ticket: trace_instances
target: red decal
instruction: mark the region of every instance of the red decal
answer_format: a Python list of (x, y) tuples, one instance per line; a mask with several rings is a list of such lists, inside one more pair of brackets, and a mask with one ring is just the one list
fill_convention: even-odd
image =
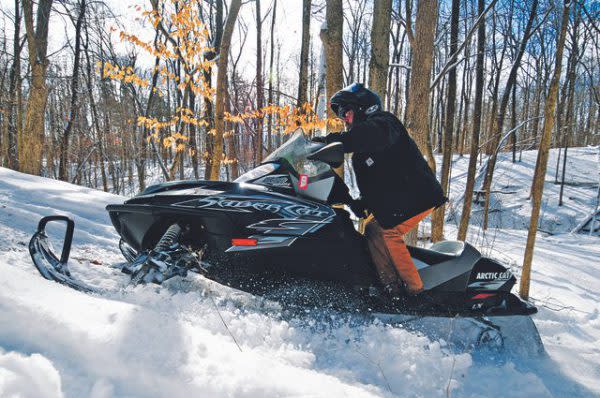
[(302, 190), (306, 190), (308, 187), (308, 175), (304, 174), (300, 174), (299, 177), (299, 189)]
[(232, 247), (233, 246), (257, 246), (257, 239), (243, 238), (235, 238), (231, 240)]
[(471, 298), (471, 300), (484, 299), (490, 297), (495, 296), (495, 294), (483, 293), (481, 293)]

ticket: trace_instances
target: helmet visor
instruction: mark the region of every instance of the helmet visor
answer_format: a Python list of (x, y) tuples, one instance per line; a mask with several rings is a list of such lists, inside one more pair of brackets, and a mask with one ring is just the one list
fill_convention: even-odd
[(354, 108), (354, 107), (350, 105), (343, 105), (345, 106), (341, 106), (337, 107), (337, 111), (336, 112), (337, 116), (342, 119), (345, 119), (347, 113), (352, 110), (353, 112)]

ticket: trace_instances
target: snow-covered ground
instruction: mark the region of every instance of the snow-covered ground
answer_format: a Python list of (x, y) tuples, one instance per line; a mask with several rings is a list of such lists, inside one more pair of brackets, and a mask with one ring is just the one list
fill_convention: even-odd
[[(26, 175), (0, 168), (0, 372), (0, 397), (248, 397), (394, 397), (469, 397), (492, 396), (521, 397), (600, 397), (600, 238), (566, 234), (591, 211), (597, 188), (592, 186), (566, 187), (565, 207), (556, 206), (558, 186), (554, 184), (554, 167), (549, 168), (541, 229), (549, 233), (538, 237), (534, 259), (531, 296), (540, 309), (534, 317), (547, 353), (539, 357), (517, 352), (501, 355), (456, 349), (446, 343), (447, 337), (374, 323), (359, 323), (337, 319), (332, 323), (311, 315), (298, 319), (277, 315), (277, 308), (259, 308), (262, 303), (198, 277), (187, 282), (174, 280), (161, 287), (151, 286), (121, 289), (128, 278), (109, 265), (123, 262), (117, 248), (118, 239), (104, 210), (105, 204), (122, 202), (125, 198), (65, 183)], [(485, 233), (479, 228), (478, 210), (468, 239), (488, 254), (505, 262), (519, 275), (524, 247), (529, 206), (526, 201), (536, 152), (525, 152), (521, 163), (513, 164), (505, 158), (499, 162), (495, 189), (516, 193), (496, 195), (491, 228)], [(70, 265), (82, 272), (88, 282), (107, 288), (105, 295), (87, 295), (43, 279), (33, 267), (26, 247), (40, 216), (63, 213), (73, 217), (77, 226)], [(597, 182), (597, 148), (571, 149), (567, 181)], [(455, 160), (451, 196), (458, 200), (464, 181), (467, 159)], [(451, 221), (446, 232), (448, 238), (455, 238), (455, 227)], [(555, 165), (554, 151), (549, 164)]]
[[(556, 167), (558, 150), (552, 150), (550, 154), (539, 226), (541, 232), (547, 234), (559, 234), (569, 232), (591, 213), (596, 203), (596, 198), (600, 178), (599, 153), (598, 147), (589, 147), (585, 148), (570, 148), (568, 152), (563, 199), (563, 206), (558, 206), (559, 198), (560, 184), (556, 183)], [(531, 211), (530, 201), (526, 200), (530, 194), (531, 183), (537, 155), (537, 151), (527, 151), (522, 154), (521, 161), (512, 164), (512, 153), (501, 153), (498, 158), (498, 165), (494, 175), (492, 190), (489, 221), (489, 228), (527, 230)], [(452, 172), (451, 198), (460, 199), (461, 205), (466, 182), (466, 172), (468, 164), (468, 157), (459, 158), (455, 155)], [(482, 221), (482, 206), (474, 206), (472, 224), (480, 225)], [(458, 206), (458, 218), (460, 217), (460, 206)], [(562, 159), (559, 171), (562, 172)], [(561, 174), (557, 175), (559, 182)], [(452, 202), (452, 208), (457, 207)], [(485, 200), (481, 195), (481, 201)]]

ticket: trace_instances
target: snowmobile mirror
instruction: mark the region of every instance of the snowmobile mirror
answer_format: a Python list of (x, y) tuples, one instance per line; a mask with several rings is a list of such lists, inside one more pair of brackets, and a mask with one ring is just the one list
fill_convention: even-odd
[(318, 150), (307, 157), (307, 159), (312, 160), (320, 161), (326, 163), (334, 168), (340, 167), (343, 162), (344, 158), (344, 153), (343, 144), (339, 142), (335, 142), (327, 145)]

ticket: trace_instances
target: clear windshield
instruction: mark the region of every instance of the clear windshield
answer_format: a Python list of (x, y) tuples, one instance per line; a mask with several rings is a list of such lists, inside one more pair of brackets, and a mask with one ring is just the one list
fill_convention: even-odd
[(311, 142), (301, 129), (297, 129), (287, 141), (264, 159), (264, 162), (269, 162), (276, 161), (280, 159), (284, 159), (291, 164), (294, 169), (300, 174), (306, 174), (309, 176), (315, 176), (327, 171), (330, 167), (325, 163), (306, 159), (307, 156), (323, 146), (323, 144)]

